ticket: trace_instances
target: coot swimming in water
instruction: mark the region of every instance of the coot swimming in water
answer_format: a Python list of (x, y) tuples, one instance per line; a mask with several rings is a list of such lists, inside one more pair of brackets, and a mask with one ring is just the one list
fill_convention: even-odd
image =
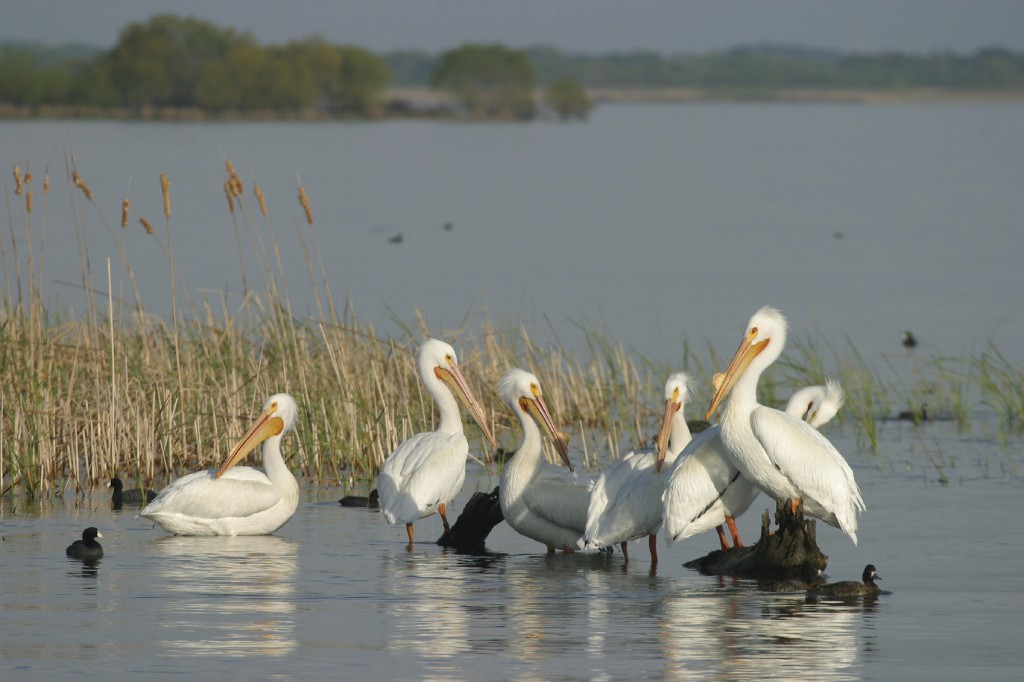
[(351, 507), (370, 508), (375, 509), (379, 508), (379, 495), (377, 489), (375, 488), (370, 492), (369, 497), (359, 496), (346, 496), (338, 500), (340, 505), (346, 507)]
[(813, 590), (812, 594), (820, 596), (846, 597), (863, 596), (873, 596), (879, 594), (880, 588), (873, 582), (882, 578), (877, 574), (876, 567), (872, 564), (868, 564), (863, 571), (862, 578), (863, 582), (851, 581), (844, 581), (822, 585)]
[(95, 539), (102, 536), (95, 527), (89, 527), (82, 532), (82, 540), (77, 540), (66, 548), (66, 556), (78, 559), (87, 560), (95, 560), (103, 557), (103, 548)]
[(115, 477), (109, 481), (108, 486), (113, 488), (111, 500), (114, 507), (119, 508), (123, 505), (135, 505), (144, 504), (152, 500), (157, 496), (157, 492), (149, 489), (144, 489), (134, 488), (127, 490), (123, 490), (123, 483), (119, 478)]

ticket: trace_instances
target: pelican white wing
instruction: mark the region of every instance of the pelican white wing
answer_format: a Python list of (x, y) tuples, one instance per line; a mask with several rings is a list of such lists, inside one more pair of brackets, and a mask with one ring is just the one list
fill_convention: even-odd
[(585, 478), (579, 478), (573, 473), (561, 467), (550, 466), (534, 477), (524, 489), (517, 503), (509, 505), (505, 520), (521, 534), (553, 547), (576, 547), (585, 529), (587, 513), (593, 481)]
[(803, 501), (806, 513), (840, 528), (849, 535), (856, 545), (857, 513), (866, 508), (851, 468), (829, 440), (808, 424), (785, 413), (766, 407), (758, 407), (751, 412), (750, 422), (754, 435), (779, 470), (797, 489)]
[(586, 546), (601, 547), (618, 542), (625, 542), (646, 536), (660, 527), (662, 514), (661, 499), (666, 477), (655, 473), (656, 453), (631, 453), (604, 471), (595, 484), (590, 501), (587, 526), (584, 538)]
[(468, 441), (462, 433), (425, 432), (414, 435), (400, 445), (384, 463), (379, 476), (377, 485), (382, 511), (386, 522), (390, 524), (409, 523), (435, 513), (440, 503), (448, 503), (461, 490), (465, 477), (465, 464), (469, 451)]

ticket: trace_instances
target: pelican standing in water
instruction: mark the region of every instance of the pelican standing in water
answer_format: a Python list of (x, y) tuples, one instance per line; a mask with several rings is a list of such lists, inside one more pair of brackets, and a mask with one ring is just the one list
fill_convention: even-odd
[(436, 512), (440, 514), (445, 531), (450, 530), (445, 508), (461, 489), (465, 479), (465, 470), (469, 449), (456, 396), (462, 400), (490, 443), (495, 444), (482, 408), (472, 393), (459, 368), (453, 346), (439, 339), (429, 339), (420, 346), (418, 354), (418, 369), (422, 383), (439, 408), (440, 421), (436, 431), (415, 434), (401, 444), (385, 461), (379, 473), (377, 488), (384, 519), (388, 524), (405, 523), (410, 548), (414, 537), (413, 522)]
[[(733, 547), (743, 547), (734, 519), (747, 510), (760, 493), (760, 489), (741, 475), (729, 458), (721, 439), (721, 424), (715, 424), (694, 438), (675, 462), (663, 494), (665, 529), (670, 543), (716, 528), (722, 550), (730, 549), (723, 525), (727, 525), (733, 540)], [(786, 413), (803, 420), (816, 428), (830, 421), (841, 407), (845, 399), (842, 389), (836, 381), (828, 380), (826, 386), (813, 386), (798, 390), (787, 403)], [(725, 375), (720, 374), (715, 376), (715, 386), (719, 386)]]
[[(292, 396), (281, 393), (269, 397), (261, 415), (234, 448), (221, 469), (197, 472), (181, 477), (167, 486), (140, 512), (140, 516), (150, 519), (169, 532), (179, 535), (260, 535), (272, 533), (288, 521), (297, 509), (299, 493), (298, 482), (285, 464), (280, 451), (281, 439), (293, 428), (298, 416), (298, 408)], [(264, 471), (235, 465), (262, 442)]]
[(749, 321), (742, 341), (714, 395), (705, 416), (708, 420), (725, 398), (731, 394), (721, 421), (721, 439), (729, 459), (748, 481), (752, 482), (777, 501), (789, 501), (794, 512), (802, 504), (806, 513), (844, 531), (857, 544), (858, 512), (865, 510), (865, 506), (852, 471), (843, 457), (828, 440), (806, 422), (757, 403), (756, 390), (760, 374), (780, 356), (786, 340), (787, 322), (778, 310), (766, 306), (757, 311)]
[(691, 440), (691, 435), (682, 409), (689, 391), (690, 377), (681, 371), (670, 376), (665, 386), (665, 409), (661, 427), (656, 440), (657, 452), (631, 453), (606, 469), (597, 480), (590, 498), (586, 528), (583, 540), (586, 547), (601, 547), (620, 543), (624, 558), (628, 562), (628, 541), (647, 536), (652, 565), (657, 563), (657, 533), (662, 524), (662, 496), (668, 476), (663, 474), (663, 465), (673, 463), (676, 457)]
[[(546, 545), (550, 555), (558, 548), (568, 552), (574, 551), (585, 532), (592, 481), (577, 478), (569, 459), (565, 439), (557, 430), (542, 396), (540, 384), (536, 376), (521, 369), (510, 369), (499, 383), (499, 392), (520, 421), (523, 432), (522, 440), (514, 455), (505, 463), (500, 481), (499, 502), (505, 520), (518, 533)], [(553, 465), (545, 461), (542, 450), (542, 431), (553, 443), (566, 468)]]

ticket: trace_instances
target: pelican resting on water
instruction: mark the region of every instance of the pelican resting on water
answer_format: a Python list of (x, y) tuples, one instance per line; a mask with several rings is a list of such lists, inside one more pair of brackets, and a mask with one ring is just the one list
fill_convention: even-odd
[[(723, 551), (729, 549), (723, 524), (728, 525), (734, 547), (743, 547), (734, 519), (747, 510), (760, 493), (760, 489), (741, 475), (730, 459), (721, 439), (721, 424), (715, 424), (696, 436), (685, 449), (672, 468), (662, 498), (664, 509), (664, 526), (670, 543), (716, 528)], [(803, 420), (816, 428), (828, 422), (840, 409), (845, 399), (842, 389), (836, 381), (828, 380), (826, 386), (813, 386), (798, 390), (787, 403), (786, 413)], [(716, 375), (716, 387), (725, 375)]]
[(388, 524), (405, 523), (410, 546), (413, 542), (413, 522), (436, 512), (440, 514), (445, 531), (450, 530), (445, 508), (462, 488), (469, 449), (456, 396), (463, 401), (488, 440), (494, 444), (482, 407), (473, 395), (458, 366), (455, 352), (452, 346), (438, 339), (429, 339), (421, 345), (418, 354), (418, 369), (422, 383), (437, 405), (441, 419), (436, 431), (416, 434), (405, 441), (386, 459), (379, 473), (377, 488), (384, 519)]
[(631, 453), (604, 470), (597, 480), (590, 498), (586, 528), (583, 539), (585, 547), (601, 547), (620, 543), (624, 558), (628, 561), (628, 541), (647, 535), (652, 564), (658, 562), (656, 536), (662, 524), (662, 496), (668, 476), (663, 468), (664, 464), (671, 465), (677, 456), (690, 441), (691, 435), (682, 409), (688, 393), (690, 377), (681, 371), (670, 376), (665, 386), (665, 409), (661, 427), (656, 440), (657, 452)]
[[(549, 555), (559, 548), (569, 553), (576, 549), (586, 527), (587, 513), (593, 482), (576, 476), (569, 459), (565, 439), (557, 430), (542, 396), (540, 384), (536, 376), (521, 369), (510, 369), (499, 383), (499, 392), (520, 421), (523, 432), (522, 440), (514, 455), (505, 463), (500, 481), (499, 502), (505, 521), (520, 534), (547, 545)], [(544, 461), (541, 430), (553, 443), (567, 469)]]
[(806, 422), (758, 403), (756, 393), (759, 376), (780, 356), (785, 344), (787, 327), (786, 320), (778, 310), (766, 306), (757, 311), (749, 321), (743, 339), (714, 395), (705, 417), (709, 420), (726, 396), (730, 396), (721, 420), (721, 438), (727, 457), (743, 476), (777, 501), (790, 501), (794, 512), (802, 504), (806, 514), (824, 521), (843, 530), (857, 544), (858, 513), (866, 508), (851, 469), (843, 457), (829, 441)]
[[(140, 516), (150, 519), (169, 532), (179, 535), (260, 535), (272, 533), (288, 521), (297, 509), (299, 493), (298, 483), (284, 462), (280, 449), (281, 439), (293, 428), (298, 416), (298, 409), (293, 397), (279, 392), (268, 399), (260, 416), (232, 450), (221, 469), (196, 472), (177, 479), (166, 487), (140, 512)], [(262, 442), (264, 470), (235, 465)]]

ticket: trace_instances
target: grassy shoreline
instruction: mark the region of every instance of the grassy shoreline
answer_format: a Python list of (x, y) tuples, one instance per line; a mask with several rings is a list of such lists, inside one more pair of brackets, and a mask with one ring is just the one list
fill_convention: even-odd
[[(258, 272), (242, 273), (243, 306), (233, 311), (221, 297), (194, 298), (175, 270), (170, 180), (162, 176), (164, 216), (137, 216), (126, 198), (120, 226), (109, 224), (70, 158), (65, 183), (25, 176), (15, 167), (15, 187), (5, 185), (6, 233), (0, 244), (4, 288), (0, 324), (0, 492), (32, 497), (90, 488), (118, 473), (123, 480), (159, 488), (181, 473), (218, 465), (268, 395), (286, 390), (300, 402), (301, 420), (285, 448), (292, 469), (315, 482), (372, 481), (385, 456), (412, 433), (433, 427), (433, 407), (415, 375), (415, 347), (424, 336), (439, 336), (454, 344), (471, 387), (481, 401), (501, 448), (515, 447), (519, 429), (494, 389), (508, 367), (523, 366), (540, 376), (550, 408), (572, 440), (572, 458), (587, 469), (599, 469), (628, 450), (649, 444), (659, 414), (658, 397), (668, 372), (683, 369), (692, 373), (703, 384), (687, 410), (696, 417), (710, 399), (710, 376), (724, 361), (711, 350), (706, 358), (684, 347), (682, 367), (639, 356), (605, 333), (586, 329), (587, 347), (580, 354), (557, 345), (536, 343), (520, 320), (509, 319), (472, 329), (431, 329), (422, 317), (404, 323), (398, 337), (384, 338), (334, 300), (319, 251), (314, 211), (299, 186), (300, 199), (285, 218), (268, 213), (259, 187), (242, 185), (229, 161), (225, 171), (225, 192), (242, 262), (258, 262)], [(778, 406), (794, 388), (836, 377), (850, 396), (839, 421), (851, 424), (864, 448), (877, 452), (879, 424), (889, 415), (927, 399), (930, 413), (946, 415), (968, 429), (978, 404), (997, 415), (1002, 442), (1024, 430), (1024, 369), (1007, 361), (994, 346), (968, 358), (918, 358), (909, 376), (867, 363), (848, 340), (842, 345), (793, 333), (789, 349), (761, 381), (762, 401)], [(65, 191), (70, 199), (86, 305), (82, 315), (69, 320), (43, 300), (48, 204)], [(125, 239), (154, 239), (167, 260), (167, 294), (173, 313), (167, 320), (146, 311), (124, 250)], [(293, 315), (274, 234), (295, 228), (312, 288), (312, 317)], [(100, 222), (113, 242), (115, 257), (100, 263), (90, 258), (88, 243), (80, 236)], [(468, 426), (472, 452), (482, 459), (491, 456), (475, 426)]]

